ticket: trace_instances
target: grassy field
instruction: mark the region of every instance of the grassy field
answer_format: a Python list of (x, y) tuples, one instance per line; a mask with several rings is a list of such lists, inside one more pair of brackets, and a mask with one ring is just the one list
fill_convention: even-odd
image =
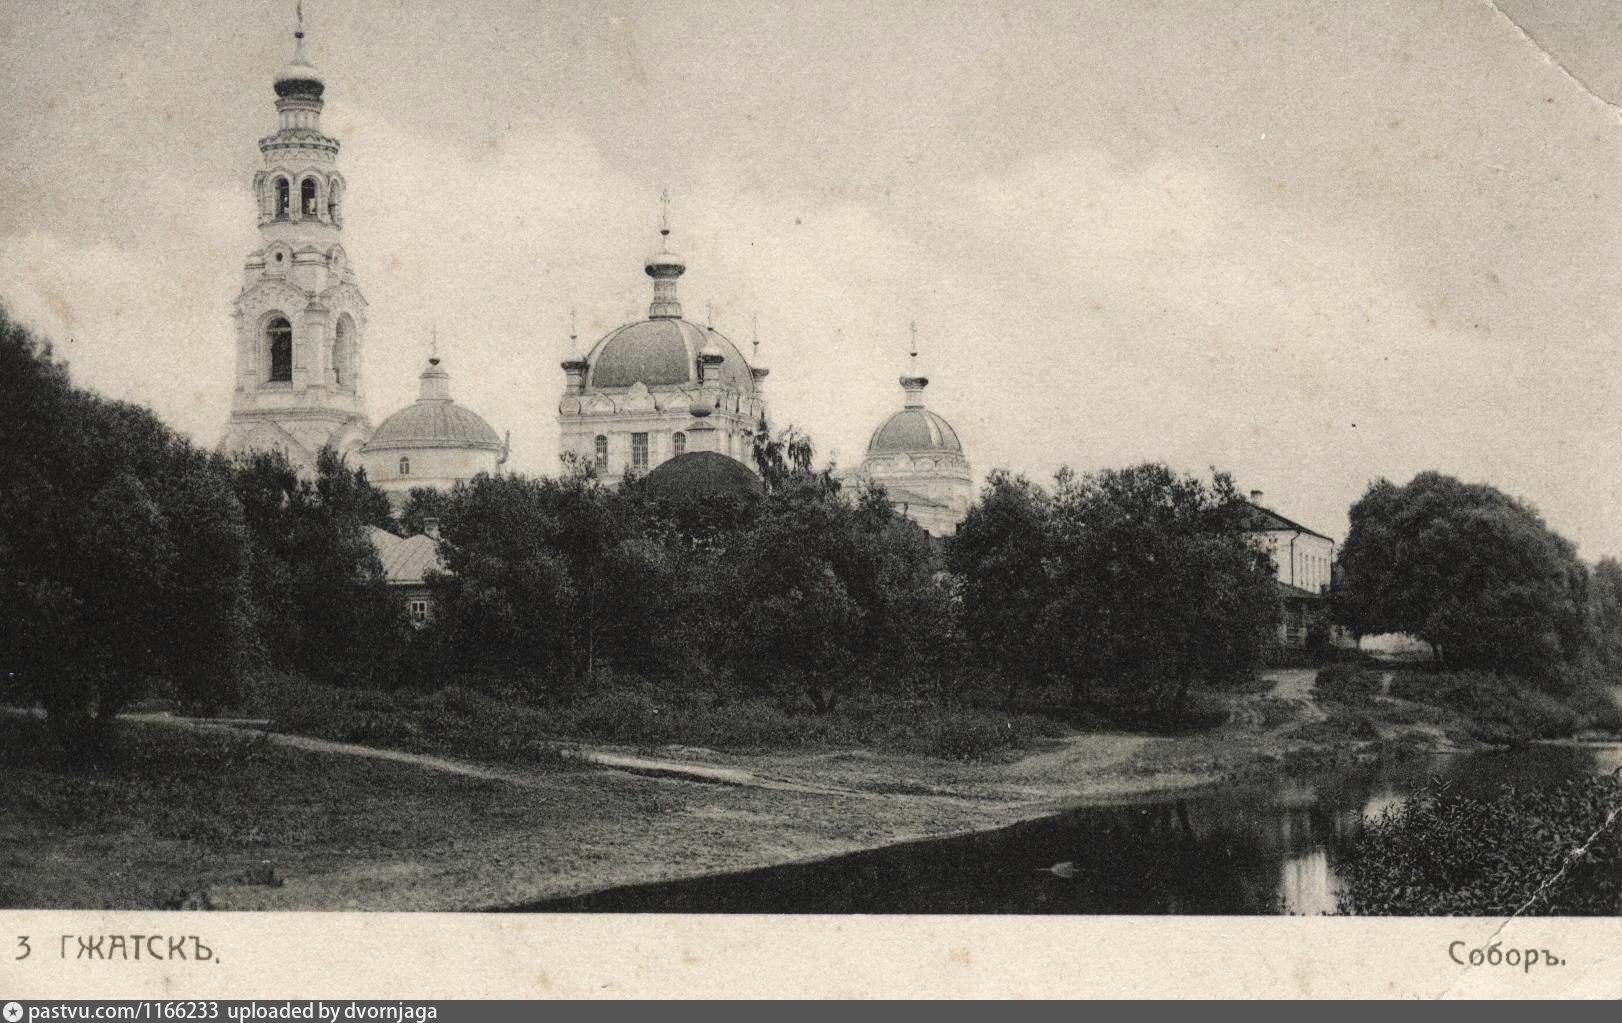
[(881, 791), (850, 797), (652, 779), (553, 761), (486, 781), (413, 765), (292, 748), (264, 735), (195, 734), (175, 725), (121, 723), (119, 751), (101, 768), (78, 767), (62, 760), (40, 719), (0, 712), (0, 906), (36, 908), (406, 909), (443, 911), (505, 905), (606, 886), (832, 855), (891, 842), (1016, 820), (1019, 812), (994, 800), (978, 805)]

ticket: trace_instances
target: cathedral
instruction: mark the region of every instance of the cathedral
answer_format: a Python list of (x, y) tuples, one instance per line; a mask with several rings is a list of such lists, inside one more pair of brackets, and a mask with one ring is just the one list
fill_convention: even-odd
[[(246, 261), (243, 287), (235, 302), (236, 366), (231, 416), (219, 448), (228, 455), (263, 449), (283, 452), (302, 473), (310, 473), (323, 446), (360, 465), (399, 509), (414, 487), (447, 488), (507, 463), (509, 443), (480, 416), (452, 400), (449, 374), (435, 351), (421, 375), (419, 398), (373, 427), (366, 411), (361, 375), (366, 338), (366, 301), (340, 241), (346, 183), (337, 166), (339, 141), (320, 130), (325, 80), (305, 56), (301, 22), (292, 61), (273, 78), (279, 129), (258, 142), (264, 163), (254, 179), (261, 245)], [(563, 363), (564, 387), (558, 410), (561, 456), (590, 464), (606, 479), (683, 471), (693, 480), (754, 480), (753, 442), (768, 421), (763, 385), (769, 370), (755, 364), (723, 333), (684, 318), (677, 288), (687, 263), (671, 250), (667, 196), (659, 249), (643, 262), (653, 289), (647, 317), (612, 329), (582, 355), (572, 348)], [(843, 478), (883, 484), (896, 508), (936, 536), (952, 533), (969, 507), (970, 469), (958, 435), (943, 417), (923, 407), (924, 378), (914, 368), (901, 382), (906, 402), (873, 433), (862, 466)]]

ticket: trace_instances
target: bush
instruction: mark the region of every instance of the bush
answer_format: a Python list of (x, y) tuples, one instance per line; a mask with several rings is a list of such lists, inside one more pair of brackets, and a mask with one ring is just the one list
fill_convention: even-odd
[(1475, 671), (1438, 672), (1404, 671), (1394, 675), (1390, 695), (1455, 710), (1468, 719), (1468, 733), (1477, 739), (1496, 744), (1516, 744), (1536, 740), (1568, 737), (1588, 726), (1593, 718), (1575, 709), (1570, 703), (1522, 681), (1494, 673)]
[[(1613, 820), (1593, 843), (1588, 841), (1622, 802), (1622, 784), (1615, 776), (1571, 782), (1542, 792), (1504, 789), (1492, 800), (1480, 801), (1452, 793), (1441, 783), (1367, 824), (1342, 869), (1347, 884), (1341, 895), (1341, 910), (1361, 915), (1474, 915), (1503, 917), (1522, 909), (1529, 915), (1611, 915), (1622, 913), (1622, 826)], [(1559, 880), (1540, 890), (1541, 886), (1558, 876)]]
[(1320, 669), (1315, 678), (1314, 691), (1318, 698), (1346, 703), (1363, 703), (1381, 690), (1381, 674), (1356, 663), (1336, 663)]

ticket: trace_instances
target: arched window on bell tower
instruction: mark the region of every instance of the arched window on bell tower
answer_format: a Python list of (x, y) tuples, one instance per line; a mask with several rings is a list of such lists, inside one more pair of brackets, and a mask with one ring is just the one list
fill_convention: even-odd
[(334, 180), (329, 186), (328, 193), (328, 214), (331, 221), (335, 224), (341, 224), (340, 202), (342, 187), (338, 181)]
[(318, 197), (318, 187), (314, 178), (307, 177), (302, 180), (300, 187), (300, 203), (301, 215), (305, 217), (315, 217), (319, 216)]
[(266, 327), (266, 338), (268, 353), (268, 381), (272, 383), (290, 383), (292, 379), (292, 330), (290, 322), (284, 317), (279, 316), (270, 320)]
[(342, 314), (338, 319), (335, 327), (331, 361), (334, 385), (341, 387), (353, 387), (352, 366), (354, 355), (354, 321), (346, 314)]
[(290, 181), (284, 177), (276, 177), (275, 182), (275, 198), (274, 215), (275, 219), (287, 219), (290, 215)]

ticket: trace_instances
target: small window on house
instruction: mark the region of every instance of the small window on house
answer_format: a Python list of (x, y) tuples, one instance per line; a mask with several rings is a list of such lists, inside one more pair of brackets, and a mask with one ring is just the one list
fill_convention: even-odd
[(266, 338), (269, 356), (268, 379), (271, 383), (292, 382), (292, 329), (289, 321), (282, 317), (276, 317), (269, 322), (266, 329)]
[(600, 466), (606, 466), (608, 459), (608, 444), (606, 436), (602, 435), (596, 435), (594, 442), (594, 455), (596, 463)]
[(285, 178), (276, 178), (275, 218), (285, 219), (289, 216), (290, 208), (290, 182)]
[(647, 469), (649, 460), (649, 435), (645, 433), (633, 433), (631, 438), (632, 456), (632, 466), (634, 470), (641, 471)]
[(410, 459), (406, 456), (402, 456), (399, 461), (399, 475), (404, 476), (409, 475), (411, 470)]
[(313, 178), (306, 178), (301, 183), (301, 208), (304, 216), (316, 216), (318, 212), (318, 205), (317, 184)]
[(673, 452), (674, 456), (680, 456), (684, 454), (686, 450), (686, 435), (683, 431), (678, 431), (673, 434)]
[(407, 602), (408, 613), (413, 625), (424, 625), (428, 619), (429, 605), (428, 599), (414, 598)]

